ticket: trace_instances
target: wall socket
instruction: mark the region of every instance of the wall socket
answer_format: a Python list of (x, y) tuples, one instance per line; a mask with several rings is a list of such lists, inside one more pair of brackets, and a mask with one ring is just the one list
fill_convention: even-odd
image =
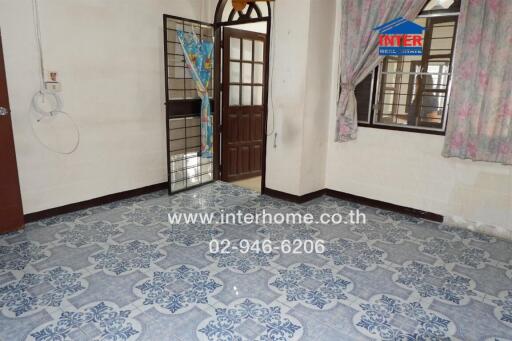
[(58, 82), (58, 72), (54, 71), (48, 71), (46, 74), (46, 82)]
[(60, 92), (61, 90), (61, 83), (59, 82), (45, 82), (45, 88), (47, 91), (54, 92)]
[(54, 71), (48, 71), (46, 74), (45, 88), (47, 91), (56, 92), (60, 92), (61, 90), (61, 84), (58, 80), (58, 72)]

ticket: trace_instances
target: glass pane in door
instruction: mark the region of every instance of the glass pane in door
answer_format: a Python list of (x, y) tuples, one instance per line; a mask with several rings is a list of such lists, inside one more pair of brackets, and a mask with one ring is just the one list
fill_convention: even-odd
[(250, 63), (243, 63), (242, 70), (242, 82), (245, 83), (252, 83), (252, 64)]
[(261, 41), (256, 40), (255, 42), (254, 40), (254, 61), (259, 62), (263, 62), (264, 56), (264, 43)]
[(230, 82), (233, 83), (239, 83), (240, 81), (240, 63), (238, 62), (230, 62)]
[(254, 83), (257, 84), (262, 84), (263, 82), (263, 64), (254, 64)]
[(240, 58), (240, 39), (231, 37), (230, 40), (230, 59), (239, 60)]
[(251, 61), (253, 60), (252, 55), (253, 55), (252, 51), (253, 45), (253, 41), (251, 40), (244, 39), (243, 42), (243, 60), (246, 61)]
[(251, 97), (252, 95), (251, 90), (251, 86), (243, 86), (242, 89), (242, 105), (250, 106), (251, 104)]

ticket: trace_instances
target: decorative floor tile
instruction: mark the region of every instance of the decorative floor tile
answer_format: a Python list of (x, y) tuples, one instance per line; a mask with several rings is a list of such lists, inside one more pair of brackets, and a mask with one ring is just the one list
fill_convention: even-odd
[(84, 332), (90, 340), (136, 340), (141, 329), (139, 323), (130, 317), (132, 312), (129, 310), (121, 310), (116, 305), (109, 302), (99, 302), (77, 311), (64, 311), (57, 321), (53, 321), (48, 324), (35, 329), (30, 335), (29, 340), (73, 340)]
[(162, 252), (158, 250), (158, 245), (146, 243), (142, 241), (130, 241), (122, 244), (114, 245), (109, 245), (107, 250), (98, 252), (90, 257), (95, 264), (95, 269), (103, 269), (104, 271), (118, 275), (138, 269), (146, 269), (150, 267), (152, 263), (157, 261), (165, 256)]
[(405, 228), (398, 226), (391, 222), (382, 222), (370, 221), (365, 224), (355, 225), (352, 229), (353, 232), (366, 236), (367, 239), (372, 240), (380, 240), (387, 243), (396, 244), (409, 239), (409, 230)]
[(38, 224), (30, 224), (26, 226), (24, 230), (13, 233), (11, 237), (4, 239), (10, 244), (19, 243), (29, 241), (36, 242), (42, 245), (48, 244), (57, 240), (57, 233), (61, 231), (69, 229), (69, 225), (63, 223), (51, 226), (42, 226)]
[(472, 246), (483, 249), (488, 252), (491, 258), (501, 262), (508, 263), (512, 261), (512, 254), (510, 250), (512, 242), (502, 240), (498, 240), (494, 242), (487, 242), (487, 240), (479, 241), (471, 240), (469, 243), (470, 246)]
[(174, 244), (166, 244), (168, 245), (160, 246), (160, 250), (166, 253), (166, 256), (157, 262), (155, 263), (164, 270), (176, 265), (187, 264), (192, 265), (199, 268), (203, 268), (211, 264), (211, 261), (207, 259), (204, 255), (209, 252), (209, 248), (208, 244), (201, 244), (194, 246), (182, 246)]
[(346, 265), (355, 268), (362, 270), (373, 270), (377, 264), (383, 264), (384, 252), (378, 249), (369, 246), (367, 242), (356, 242), (345, 239), (336, 239), (325, 244), (325, 252), (321, 255), (331, 260), (335, 265), (340, 266)]
[(197, 333), (200, 339), (213, 340), (252, 340), (256, 341), (275, 340), (299, 340), (303, 333), (302, 326), (298, 320), (284, 313), (281, 306), (277, 305), (267, 305), (257, 300), (246, 298), (235, 302), (226, 308), (217, 308), (215, 311), (215, 316), (202, 322), (197, 329)]
[(2, 314), (0, 314), (0, 339), (2, 340), (23, 341), (28, 339), (32, 331), (37, 328), (51, 321), (52, 321), (52, 316), (45, 310), (41, 310), (36, 313), (28, 316), (23, 316), (14, 318), (10, 318), (6, 317)]
[(499, 294), (499, 299), (493, 300), (493, 301), (498, 307), (496, 310), (495, 314), (498, 319), (508, 324), (512, 327), (512, 289), (510, 290), (504, 291)]
[(158, 341), (162, 340), (181, 341), (197, 340), (196, 329), (201, 322), (211, 317), (211, 315), (198, 307), (194, 307), (185, 313), (179, 314), (162, 314), (153, 307), (151, 307), (143, 313), (134, 318), (141, 324), (141, 332), (138, 340), (150, 341), (154, 340)]
[[(87, 215), (87, 216), (79, 218), (79, 222), (88, 223), (100, 221), (104, 221), (112, 223), (116, 223), (120, 222), (124, 220), (123, 214), (129, 212), (131, 208), (121, 206), (115, 207), (111, 207), (101, 206), (102, 210), (97, 213)], [(123, 205), (127, 202), (118, 202), (117, 201), (118, 205)], [(115, 203), (112, 204), (115, 206)]]
[(71, 247), (64, 245), (55, 246), (49, 250), (51, 255), (42, 261), (38, 262), (33, 265), (36, 269), (40, 271), (47, 268), (61, 266), (70, 268), (76, 271), (83, 269), (91, 265), (87, 258), (96, 251), (101, 250), (101, 246), (95, 243), (93, 243), (82, 247), (81, 248)]
[(360, 298), (364, 300), (368, 300), (375, 295), (382, 294), (392, 295), (406, 300), (413, 292), (412, 290), (405, 288), (396, 285), (392, 279), (394, 272), (378, 266), (374, 271), (366, 271), (356, 270), (349, 268), (344, 268), (337, 273), (352, 281), (354, 287), (351, 291), (350, 294)]
[(273, 242), (280, 242), (286, 240), (292, 241), (297, 240), (314, 240), (316, 235), (318, 234), (318, 230), (310, 226), (306, 225), (299, 225), (299, 224), (291, 226), (289, 225), (282, 224), (280, 225), (269, 225), (261, 228), (256, 231), (265, 239), (271, 240)]
[(314, 228), (320, 232), (316, 236), (318, 239), (327, 240), (325, 241), (335, 239), (341, 237), (344, 239), (348, 239), (353, 241), (357, 241), (362, 238), (360, 234), (355, 233), (351, 230), (352, 226), (350, 225), (341, 224), (337, 225), (313, 225)]
[(136, 291), (144, 300), (143, 305), (154, 305), (157, 310), (163, 313), (181, 313), (186, 311), (198, 304), (209, 304), (208, 298), (221, 290), (222, 284), (211, 277), (209, 271), (200, 271), (190, 266), (182, 265), (179, 267), (162, 272), (154, 272), (152, 279), (143, 282), (135, 286)]
[(127, 222), (135, 224), (142, 226), (148, 226), (160, 223), (168, 220), (167, 216), (168, 212), (164, 207), (154, 205), (149, 207), (134, 207), (129, 211), (123, 214), (123, 216)]
[(69, 298), (86, 289), (86, 282), (81, 278), (82, 274), (73, 272), (63, 268), (59, 267), (39, 273), (27, 273), (18, 281), (15, 280), (4, 286), (0, 286), (0, 310), (2, 314), (8, 317), (15, 317), (28, 315), (46, 307), (59, 307), (64, 299)]
[(26, 241), (20, 243), (7, 246), (0, 245), (0, 269), (15, 270), (22, 270), (31, 262), (37, 262), (48, 257), (46, 251), (45, 253), (46, 246), (41, 246), (36, 242)]
[(394, 277), (395, 282), (405, 287), (416, 290), (422, 297), (434, 297), (441, 300), (455, 304), (464, 304), (470, 301), (470, 297), (478, 295), (473, 291), (474, 283), (470, 278), (464, 277), (450, 272), (443, 266), (434, 266), (418, 262), (412, 262), (401, 267), (397, 268), (397, 272)]
[(389, 340), (434, 340), (449, 339), (455, 332), (455, 325), (449, 319), (436, 313), (430, 312), (423, 307), (420, 302), (404, 302), (398, 298), (384, 295), (374, 297), (369, 303), (361, 304), (362, 311), (355, 316), (354, 320), (358, 328), (369, 336)]
[(226, 236), (230, 240), (244, 240), (255, 241), (261, 238), (257, 232), (258, 229), (262, 226), (254, 224), (249, 225), (222, 224), (217, 227), (222, 231), (222, 236)]
[(402, 264), (408, 261), (417, 261), (425, 263), (432, 264), (432, 265), (436, 262), (436, 258), (424, 253), (419, 252), (419, 247), (420, 245), (414, 242), (406, 241), (402, 242), (398, 248), (394, 245), (378, 241), (371, 245), (377, 248), (386, 252), (385, 260), (391, 262), (395, 264)]
[(109, 238), (122, 232), (118, 227), (118, 225), (103, 221), (98, 221), (86, 224), (84, 223), (80, 223), (71, 228), (59, 233), (61, 242), (73, 247), (80, 247), (89, 245), (92, 243), (104, 243), (108, 242)]
[(435, 299), (428, 309), (436, 313), (440, 313), (456, 325), (456, 331), (453, 336), (461, 340), (510, 340), (511, 335), (511, 328), (495, 317), (494, 311), (495, 307), (490, 305), (473, 300), (468, 304), (464, 306), (456, 306), (444, 303)]
[(275, 263), (278, 267), (287, 268), (291, 265), (299, 263), (306, 263), (315, 265), (320, 267), (324, 266), (328, 263), (328, 259), (316, 253), (286, 253), (281, 250), (279, 252), (279, 257), (275, 261)]
[(488, 265), (480, 269), (473, 269), (457, 264), (452, 270), (457, 273), (472, 279), (476, 284), (475, 289), (489, 295), (498, 295), (502, 291), (512, 289), (512, 277), (507, 276), (507, 271), (503, 269)]
[(303, 340), (330, 340), (328, 341), (350, 340), (365, 341), (374, 339), (364, 335), (357, 330), (353, 322), (353, 318), (358, 310), (346, 305), (339, 304), (332, 308), (325, 310), (313, 310), (302, 305), (297, 305), (290, 309), (287, 314), (294, 317), (301, 322), (303, 329)]
[[(219, 252), (214, 254), (209, 253), (205, 256), (213, 262), (216, 262), (217, 267), (222, 269), (225, 268), (229, 269), (234, 272), (243, 273), (248, 273), (260, 270), (262, 268), (271, 266), (270, 262), (275, 260), (280, 256), (275, 250), (268, 253), (261, 251), (258, 252), (250, 250), (246, 253), (239, 250), (233, 250), (228, 253)], [(237, 246), (237, 243), (232, 244)]]
[(353, 284), (348, 280), (340, 275), (334, 274), (332, 269), (328, 268), (319, 268), (311, 265), (303, 264), (297, 264), (285, 270), (279, 270), (279, 274), (270, 280), (269, 284), (271, 288), (286, 295), (287, 302), (299, 302), (304, 305), (313, 309), (328, 309), (334, 306), (340, 301), (348, 300), (346, 293), (353, 289)]
[(448, 233), (447, 231), (444, 231), (439, 228), (439, 223), (425, 221), (420, 224), (408, 224), (407, 228), (408, 227), (411, 232), (411, 236), (416, 239), (421, 240), (426, 240), (433, 237), (448, 240), (452, 240), (457, 239), (455, 234)]
[(140, 271), (136, 271), (120, 276), (112, 276), (102, 271), (99, 271), (84, 278), (89, 284), (87, 290), (81, 292), (80, 294), (68, 299), (68, 302), (78, 309), (79, 309), (93, 301), (109, 301), (114, 303), (121, 307), (126, 306), (139, 300), (139, 298), (134, 292), (133, 285), (138, 282), (146, 279), (149, 277)]
[(213, 298), (227, 306), (241, 297), (252, 297), (269, 304), (278, 299), (281, 295), (269, 289), (268, 284), (273, 275), (275, 274), (261, 268), (260, 270), (246, 274), (240, 273), (235, 273), (229, 270), (224, 270), (218, 273), (214, 276), (223, 282), (223, 290), (216, 294)]
[(222, 234), (222, 230), (219, 229), (210, 225), (192, 224), (179, 224), (177, 225), (173, 225), (161, 231), (160, 233), (166, 240), (166, 242), (184, 246), (193, 246), (209, 242), (215, 238), (219, 238)]
[(448, 241), (438, 238), (431, 238), (423, 243), (422, 244), (419, 249), (424, 253), (438, 258), (442, 260), (446, 263), (456, 263), (479, 269), (489, 262), (488, 256), (484, 250), (466, 246), (462, 241)]
[[(512, 340), (512, 243), (468, 230), (418, 219), (325, 196), (303, 204), (292, 203), (262, 195), (221, 181), (170, 196), (161, 191), (47, 219), (27, 225), (24, 230), (0, 236), (0, 340), (12, 341), (35, 340), (163, 340), (182, 341), (205, 340), (261, 341), (280, 340), (330, 341), (349, 340), (430, 340), (453, 339), (483, 341)], [(232, 212), (309, 213), (316, 217), (324, 213), (348, 215), (355, 208), (366, 215), (366, 224), (303, 225), (299, 224), (183, 224), (169, 225), (168, 213)], [(210, 254), (209, 243), (212, 238), (236, 241), (246, 239), (251, 241), (271, 239), (275, 247), (283, 240), (324, 240), (326, 251), (322, 254), (288, 253), (275, 249), (269, 254), (251, 252), (243, 254), (235, 250), (230, 254)]]
[(112, 238), (116, 243), (122, 243), (128, 241), (138, 240), (143, 241), (150, 243), (161, 241), (161, 237), (158, 232), (162, 230), (166, 227), (162, 224), (159, 224), (151, 226), (146, 226), (142, 227), (134, 224), (128, 224), (121, 227), (121, 233)]
[(466, 240), (470, 240), (479, 242), (492, 243), (496, 242), (496, 239), (494, 237), (482, 234), (475, 231), (472, 231), (468, 229), (442, 224), (441, 223), (438, 227), (440, 231), (446, 232), (459, 239)]

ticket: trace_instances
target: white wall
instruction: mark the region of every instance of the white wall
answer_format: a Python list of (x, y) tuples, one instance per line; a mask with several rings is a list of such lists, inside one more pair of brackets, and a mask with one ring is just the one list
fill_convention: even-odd
[(301, 195), (325, 188), (325, 161), (327, 146), (327, 132), (332, 74), (331, 64), (335, 0), (319, 0), (303, 1), (281, 0), (275, 2), (272, 26), (272, 38), (274, 42), (271, 53), (271, 95), (273, 99), (269, 104), (269, 132), (272, 132), (272, 113), (274, 113), (276, 122), (275, 132), (277, 132), (276, 147), (274, 147), (274, 136), (268, 136), (267, 152), (266, 187), (296, 195)]
[[(80, 127), (82, 142), (77, 152), (70, 156), (57, 155), (44, 149), (34, 138), (28, 113), (31, 97), (38, 88), (38, 69), (32, 15), (31, 0), (0, 0), (0, 25), (2, 32), (21, 186), (25, 214), (109, 194), (166, 181), (162, 28), (161, 14), (165, 13), (212, 21), (215, 0), (205, 0), (209, 5), (202, 8), (199, 0), (109, 0), (40, 0), (47, 70), (58, 70), (63, 86), (62, 95), (66, 112), (70, 112)], [(274, 3), (273, 38), (275, 42), (271, 56), (274, 70), (272, 88), (277, 137), (275, 149), (273, 136), (269, 136), (267, 148), (267, 187), (293, 194), (301, 195), (324, 187), (432, 212), (512, 229), (512, 168), (495, 164), (446, 159), (440, 156), (443, 138), (438, 136), (361, 128), (357, 142), (334, 143), (337, 49), (338, 43), (333, 13), (339, 14), (339, 0), (334, 11), (334, 0), (279, 0)], [(55, 135), (51, 143), (68, 144), (70, 137), (55, 128), (58, 124), (69, 130), (68, 122), (57, 122), (40, 133)], [(270, 115), (269, 132), (273, 128)]]
[[(311, 0), (281, 0), (275, 2), (271, 32), (273, 43), (271, 53), (271, 78), (268, 126), (268, 132), (277, 132), (276, 147), (274, 147), (274, 136), (269, 136), (267, 142), (266, 187), (292, 194), (299, 195), (301, 184), (304, 118), (307, 76), (308, 44), (309, 39), (310, 5)], [(275, 115), (275, 130), (272, 126), (272, 115)]]
[[(58, 155), (48, 151), (37, 142), (31, 131), (31, 121), (28, 114), (31, 97), (39, 89), (38, 60), (35, 39), (31, 0), (0, 0), (0, 24), (2, 35), (24, 211), (29, 213), (84, 200), (166, 181), (166, 155), (165, 130), (162, 13), (200, 19), (202, 0), (40, 0), (43, 41), (47, 70), (58, 70), (63, 88), (62, 96), (65, 111), (70, 112), (80, 128), (81, 144), (77, 152), (69, 156)], [(60, 148), (69, 141), (69, 136), (60, 136), (57, 126), (70, 128), (69, 122), (60, 120), (40, 131), (42, 137), (51, 138), (48, 134), (57, 136), (63, 141), (47, 140)]]
[[(444, 138), (440, 136), (366, 128), (360, 128), (357, 141), (345, 143), (335, 143), (335, 101), (331, 100), (332, 105), (330, 113), (325, 187), (335, 190), (440, 214), (450, 217), (462, 217), (467, 221), (495, 225), (502, 228), (498, 231), (487, 231), (506, 236), (512, 236), (512, 167), (491, 163), (464, 161), (457, 159), (448, 159), (441, 156), (441, 152)], [(331, 94), (335, 99), (336, 87), (335, 81)], [(338, 58), (337, 51), (334, 50), (334, 66)], [(334, 39), (333, 46), (338, 46), (338, 39)], [(340, 11), (338, 3), (338, 17)]]
[(305, 194), (326, 188), (325, 187), (326, 159), (328, 141), (326, 132), (328, 127), (330, 103), (331, 99), (330, 92), (334, 81), (332, 63), (332, 42), (334, 38), (335, 14), (336, 4), (335, 0), (312, 0), (310, 10), (310, 23), (307, 66), (306, 71), (307, 78), (304, 119), (304, 129), (302, 145), (303, 151), (301, 170), (300, 195)]

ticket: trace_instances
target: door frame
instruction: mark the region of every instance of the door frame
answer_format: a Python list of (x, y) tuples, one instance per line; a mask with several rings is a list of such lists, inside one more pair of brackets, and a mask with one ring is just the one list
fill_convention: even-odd
[(0, 103), (2, 105), (7, 109), (7, 114), (0, 117), (1, 120), (7, 125), (8, 135), (12, 139), (6, 146), (12, 153), (12, 157), (8, 165), (5, 165), (5, 167), (15, 180), (12, 186), (13, 194), (12, 196), (16, 201), (12, 206), (10, 202), (8, 207), (14, 208), (10, 211), (17, 211), (17, 215), (9, 220), (7, 227), (0, 227), (0, 233), (7, 233), (22, 229), (25, 223), (20, 183), (19, 178), (18, 166), (15, 147), (14, 134), (10, 104), (5, 63), (1, 32), (0, 30), (0, 77), (6, 82), (0, 85), (0, 91), (4, 92), (6, 97), (5, 99), (5, 103)]
[[(228, 21), (222, 21), (223, 13), (226, 5), (230, 4), (230, 0), (219, 0), (216, 8), (214, 20), (214, 123), (214, 180), (220, 180), (222, 146), (220, 140), (222, 130), (221, 119), (221, 93), (222, 89), (221, 78), (221, 69), (222, 61), (221, 55), (223, 32), (224, 27), (239, 25), (250, 23), (265, 22), (267, 27), (266, 34), (264, 61), (266, 66), (264, 71), (263, 116), (263, 134), (261, 162), (262, 169), (261, 174), (261, 191), (263, 195), (265, 187), (266, 171), (267, 141), (268, 119), (269, 84), (270, 68), (271, 28), (271, 22), (272, 16), (270, 3), (266, 2), (267, 6), (268, 16), (264, 17), (252, 18), (245, 16), (240, 12), (237, 13), (240, 15), (239, 20), (233, 21), (233, 9)], [(257, 6), (254, 2), (248, 6)]]
[[(259, 164), (259, 171), (252, 171), (250, 175), (244, 173), (230, 174), (227, 170), (234, 165), (229, 163), (235, 161), (238, 169), (241, 161), (238, 153), (235, 159), (230, 158), (229, 145), (226, 138), (222, 137), (221, 144), (222, 173), (220, 175), (221, 181), (232, 182), (262, 176), (261, 162), (263, 150), (263, 135), (265, 135), (263, 123), (264, 110), (263, 93), (265, 87), (264, 76), (268, 65), (265, 64), (264, 51), (267, 37), (265, 33), (248, 31), (238, 28), (225, 27), (223, 30), (223, 36), (224, 40), (223, 45), (224, 51), (222, 65), (222, 78), (226, 80), (222, 82), (222, 109), (220, 113), (222, 117), (222, 130), (229, 133), (233, 127), (229, 124), (229, 117), (236, 112), (237, 120), (237, 124), (240, 125), (241, 116), (249, 114), (249, 129), (250, 143), (240, 141), (240, 136), (236, 138), (237, 151), (240, 151), (240, 143), (253, 147), (259, 146), (259, 152), (252, 154), (257, 156)], [(242, 67), (240, 70), (240, 103), (236, 106), (229, 106), (229, 97), (231, 81), (229, 74), (232, 59), (239, 59), (241, 67), (245, 63), (241, 55), (243, 50), (241, 45), (239, 58), (231, 56), (230, 45), (230, 41), (225, 39), (229, 36), (239, 37), (240, 41), (246, 39), (263, 42), (263, 53), (262, 58), (259, 62), (251, 58), (251, 65), (259, 65), (263, 66), (263, 71), (261, 80), (259, 84), (262, 89), (262, 94), (261, 103), (257, 105), (251, 102), (248, 106), (243, 105), (241, 92), (243, 87), (241, 83), (245, 83), (242, 79)], [(253, 125), (253, 118), (258, 114), (260, 123), (257, 127)], [(257, 129), (259, 137), (257, 142), (252, 138)], [(249, 150), (249, 168), (252, 163), (251, 152)], [(251, 75), (251, 88), (254, 88), (254, 79)], [(250, 52), (254, 55), (254, 49)]]

